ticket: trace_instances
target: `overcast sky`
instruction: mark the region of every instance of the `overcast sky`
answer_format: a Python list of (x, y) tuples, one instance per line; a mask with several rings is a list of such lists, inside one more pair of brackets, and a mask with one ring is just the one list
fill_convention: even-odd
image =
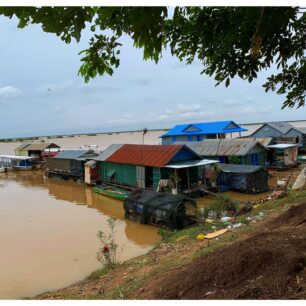
[(0, 17), (0, 107), (1, 111), (0, 126), (0, 137), (8, 137), (113, 131), (144, 128), (167, 128), (179, 123), (200, 122), (220, 120), (233, 120), (239, 123), (305, 119), (306, 109), (280, 110), (284, 98), (273, 93), (266, 94), (261, 86), (269, 73), (262, 73), (256, 81), (251, 84), (235, 79), (228, 89), (223, 85), (215, 87), (215, 82), (207, 76), (200, 75), (201, 66), (198, 62), (188, 67), (171, 56), (169, 52), (164, 52), (162, 61), (157, 65), (149, 61), (145, 62), (142, 58), (142, 51), (133, 48), (131, 42), (126, 38), (121, 53), (121, 64), (112, 77), (99, 77), (87, 84), (77, 74), (80, 63), (79, 52), (87, 47), (90, 32), (84, 32), (81, 42), (67, 45), (54, 35), (43, 32), (40, 27), (31, 25), (25, 29), (18, 29), (16, 20)]

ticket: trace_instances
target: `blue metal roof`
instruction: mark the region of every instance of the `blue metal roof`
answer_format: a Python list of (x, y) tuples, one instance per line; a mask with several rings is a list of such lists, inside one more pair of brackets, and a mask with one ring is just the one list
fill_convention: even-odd
[[(220, 121), (218, 122), (196, 123), (177, 125), (164, 134), (160, 136), (160, 138), (169, 136), (192, 135), (217, 134), (220, 133), (227, 133), (240, 132), (247, 131), (247, 129), (243, 128), (242, 129), (239, 125), (232, 121)], [(236, 127), (231, 127), (233, 125)]]

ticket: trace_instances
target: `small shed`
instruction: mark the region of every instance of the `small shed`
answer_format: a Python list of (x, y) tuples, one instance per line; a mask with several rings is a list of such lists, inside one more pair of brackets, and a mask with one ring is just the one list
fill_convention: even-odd
[(54, 143), (48, 143), (42, 142), (40, 143), (25, 143), (21, 145), (15, 149), (15, 154), (18, 156), (27, 156), (39, 158), (45, 158), (55, 156), (59, 153), (61, 147)]
[(232, 190), (241, 192), (246, 193), (255, 193), (264, 192), (268, 190), (268, 179), (269, 175), (267, 171), (260, 166), (246, 165), (220, 164), (219, 165), (221, 170), (217, 178), (217, 186), (223, 190)]
[(89, 185), (93, 185), (97, 183), (99, 179), (98, 170), (98, 162), (95, 160), (90, 160), (84, 163), (84, 182)]
[(47, 158), (46, 163), (46, 175), (49, 177), (59, 177), (64, 179), (68, 179), (70, 178), (78, 180), (84, 180), (84, 175), (85, 171), (84, 166), (85, 163), (98, 155), (91, 150), (65, 150), (56, 156)]
[(139, 221), (143, 224), (153, 224), (158, 226), (165, 227), (171, 230), (181, 229), (190, 223), (190, 219), (188, 215), (192, 210), (193, 212), (192, 216), (194, 217), (196, 213), (196, 201), (185, 196), (158, 192), (138, 189), (133, 192), (125, 199), (124, 203), (125, 217), (135, 221)]
[(255, 165), (259, 165), (264, 166), (266, 158), (266, 148), (262, 144), (255, 140), (241, 138), (239, 139), (222, 139), (218, 140), (208, 139), (200, 142), (184, 143), (186, 145), (195, 152), (203, 158), (219, 160), (220, 163), (231, 164)]
[(266, 165), (270, 168), (274, 168), (283, 169), (294, 167), (298, 164), (298, 144), (279, 143), (281, 144), (268, 145), (267, 148), (271, 150), (270, 157), (268, 161), (268, 165)]

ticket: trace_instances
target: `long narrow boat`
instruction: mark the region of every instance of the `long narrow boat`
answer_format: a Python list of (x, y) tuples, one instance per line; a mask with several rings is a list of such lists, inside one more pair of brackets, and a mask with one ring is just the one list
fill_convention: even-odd
[(93, 188), (93, 191), (96, 193), (106, 196), (119, 200), (124, 201), (128, 196), (128, 191), (116, 187), (104, 186), (97, 186)]

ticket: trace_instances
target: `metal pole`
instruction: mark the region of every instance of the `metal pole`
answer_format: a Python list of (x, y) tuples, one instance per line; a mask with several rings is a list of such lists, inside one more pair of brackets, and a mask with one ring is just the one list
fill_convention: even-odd
[(205, 187), (206, 185), (206, 169), (204, 164), (203, 169), (203, 183)]
[(187, 168), (187, 181), (188, 189), (190, 189), (189, 175), (189, 168)]

